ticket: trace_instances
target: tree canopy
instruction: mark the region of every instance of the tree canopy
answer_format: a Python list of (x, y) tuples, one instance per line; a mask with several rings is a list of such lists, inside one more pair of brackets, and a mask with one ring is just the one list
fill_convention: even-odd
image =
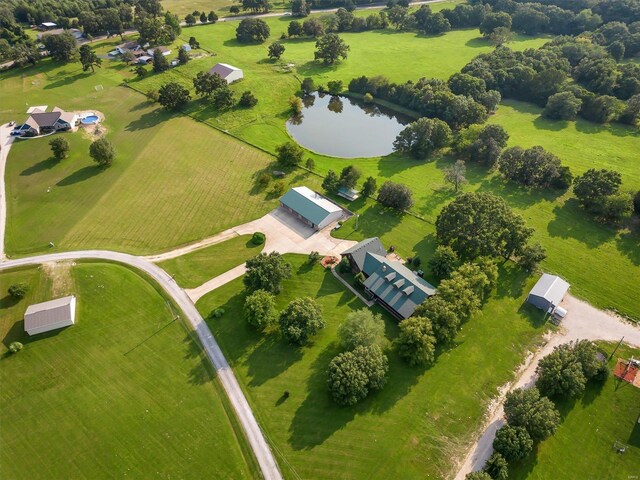
[(264, 21), (258, 18), (246, 18), (241, 21), (236, 30), (236, 37), (239, 43), (263, 43), (270, 35), (270, 28)]
[(359, 346), (364, 346), (377, 345), (383, 347), (385, 340), (385, 327), (383, 319), (379, 314), (375, 314), (365, 307), (361, 309), (351, 312), (347, 316), (345, 322), (340, 325), (338, 329), (338, 336), (343, 347), (349, 351)]
[(533, 448), (533, 441), (525, 428), (520, 426), (513, 426), (508, 424), (501, 427), (497, 432), (493, 444), (494, 450), (499, 453), (508, 461), (516, 461), (527, 457), (531, 452)]
[(105, 137), (102, 137), (91, 143), (89, 150), (89, 154), (94, 161), (98, 163), (102, 167), (110, 167), (116, 155), (115, 149), (109, 140)]
[(412, 192), (406, 185), (390, 181), (386, 181), (379, 189), (377, 198), (379, 202), (385, 206), (401, 211), (405, 211), (411, 208), (414, 205)]
[(394, 150), (410, 154), (418, 159), (424, 159), (436, 150), (449, 145), (451, 138), (451, 130), (447, 124), (442, 120), (423, 117), (410, 124), (401, 131), (394, 142)]
[(534, 387), (526, 389), (517, 389), (510, 392), (506, 395), (506, 399), (504, 405), (505, 416), (509, 424), (515, 427), (519, 426), (525, 428), (533, 441), (541, 441), (553, 434), (560, 422), (560, 417), (559, 413), (552, 402), (547, 397), (541, 397), (538, 389)]
[(358, 346), (354, 350), (342, 353), (333, 358), (329, 365), (328, 374), (328, 389), (334, 401), (340, 405), (353, 405), (367, 397), (370, 392), (379, 390), (386, 384), (386, 375), (388, 371), (388, 360), (379, 347), (375, 345), (369, 346)]
[(188, 90), (178, 83), (176, 82), (169, 82), (161, 86), (158, 92), (158, 100), (161, 105), (166, 108), (172, 110), (178, 109), (186, 105), (191, 98)]
[(280, 330), (284, 338), (290, 343), (296, 345), (302, 345), (306, 344), (310, 336), (314, 335), (326, 325), (323, 319), (321, 306), (313, 299), (309, 297), (304, 297), (295, 299), (289, 303), (281, 313), (279, 318)]
[(256, 290), (246, 297), (244, 305), (244, 316), (246, 321), (253, 327), (260, 330), (263, 329), (275, 321), (275, 303), (273, 294), (264, 290)]
[(313, 57), (317, 60), (322, 60), (324, 64), (331, 65), (340, 59), (346, 59), (350, 48), (345, 42), (345, 41), (336, 34), (330, 33), (319, 38), (316, 42), (316, 50)]
[(397, 339), (398, 351), (399, 355), (411, 366), (423, 366), (432, 364), (435, 359), (435, 349), (436, 339), (433, 333), (432, 323), (429, 319), (424, 317), (412, 316), (400, 322), (399, 326), (400, 332)]
[(291, 276), (291, 265), (277, 252), (272, 252), (268, 254), (262, 253), (246, 261), (247, 271), (243, 278), (243, 282), (247, 290), (251, 292), (258, 290), (263, 290), (275, 294), (280, 293), (282, 281)]

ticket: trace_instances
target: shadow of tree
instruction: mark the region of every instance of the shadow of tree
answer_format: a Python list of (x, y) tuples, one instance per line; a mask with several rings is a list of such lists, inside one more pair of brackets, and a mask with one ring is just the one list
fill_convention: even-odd
[(196, 385), (203, 385), (215, 379), (216, 373), (199, 343), (196, 340), (193, 334), (188, 334), (184, 337), (183, 342), (185, 348), (184, 359), (197, 359), (196, 363), (189, 372), (189, 383)]
[(71, 76), (64, 76), (61, 80), (49, 83), (42, 88), (45, 90), (54, 89), (59, 87), (68, 86), (76, 81), (90, 76), (92, 72), (81, 72)]
[(511, 298), (518, 298), (523, 295), (525, 286), (531, 274), (527, 272), (515, 263), (507, 262), (509, 263), (502, 263), (498, 268), (499, 273), (495, 293), (496, 298), (502, 298), (506, 297)]
[(275, 333), (265, 337), (251, 352), (243, 364), (247, 367), (247, 372), (249, 379), (249, 386), (256, 387), (261, 385), (273, 378), (277, 377), (286, 371), (291, 366), (302, 358), (302, 354), (304, 347), (300, 348), (296, 348), (279, 339)]
[(634, 265), (639, 266), (640, 264), (640, 228), (632, 226), (630, 230), (620, 235), (617, 240), (617, 249), (629, 258)]
[(554, 131), (558, 131), (566, 129), (570, 123), (568, 121), (556, 120), (551, 120), (540, 115), (535, 119), (533, 123), (536, 129), (543, 130)]
[(141, 130), (153, 127), (177, 114), (167, 112), (159, 108), (149, 112), (142, 115), (137, 119), (129, 123), (125, 128), (126, 131), (132, 131)]
[(79, 182), (84, 181), (97, 175), (103, 171), (102, 167), (96, 166), (87, 166), (78, 170), (70, 175), (59, 181), (56, 185), (61, 187), (66, 186), (72, 185)]
[(29, 176), (42, 171), (51, 169), (59, 163), (59, 162), (55, 157), (51, 156), (51, 157), (36, 163), (30, 167), (27, 168), (20, 173), (21, 176)]
[(547, 227), (547, 231), (551, 237), (568, 238), (573, 238), (585, 244), (591, 248), (595, 248), (611, 240), (616, 234), (615, 229), (604, 225), (589, 217), (587, 213), (580, 207), (576, 199), (570, 198), (562, 205), (554, 208), (555, 219), (550, 222)]

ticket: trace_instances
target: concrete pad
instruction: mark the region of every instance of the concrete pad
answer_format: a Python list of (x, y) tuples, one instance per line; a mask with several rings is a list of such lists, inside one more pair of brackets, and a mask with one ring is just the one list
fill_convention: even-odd
[(44, 105), (40, 106), (35, 106), (29, 107), (26, 113), (29, 114), (30, 114), (37, 110), (41, 112), (46, 112), (48, 105)]

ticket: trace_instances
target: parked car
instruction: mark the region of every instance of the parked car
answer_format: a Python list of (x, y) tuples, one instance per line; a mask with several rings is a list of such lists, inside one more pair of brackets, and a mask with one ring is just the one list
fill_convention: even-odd
[(23, 133), (19, 130), (14, 130), (9, 134), (12, 136), (19, 136)]
[(10, 121), (12, 122), (8, 122), (10, 123), (7, 125), (11, 127), (15, 125), (15, 121)]

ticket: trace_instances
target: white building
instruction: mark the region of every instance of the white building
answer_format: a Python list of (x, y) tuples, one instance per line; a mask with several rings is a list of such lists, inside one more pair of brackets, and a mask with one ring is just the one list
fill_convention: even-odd
[(229, 84), (235, 81), (239, 80), (243, 78), (243, 71), (236, 67), (223, 63), (219, 63), (209, 70), (209, 73), (212, 74), (216, 73)]
[(341, 207), (322, 195), (304, 186), (291, 188), (280, 200), (280, 204), (283, 209), (316, 230), (320, 230), (343, 217), (344, 212)]
[(26, 332), (30, 335), (34, 335), (69, 326), (75, 324), (75, 319), (76, 297), (74, 295), (32, 305), (28, 307), (24, 317), (24, 327)]

